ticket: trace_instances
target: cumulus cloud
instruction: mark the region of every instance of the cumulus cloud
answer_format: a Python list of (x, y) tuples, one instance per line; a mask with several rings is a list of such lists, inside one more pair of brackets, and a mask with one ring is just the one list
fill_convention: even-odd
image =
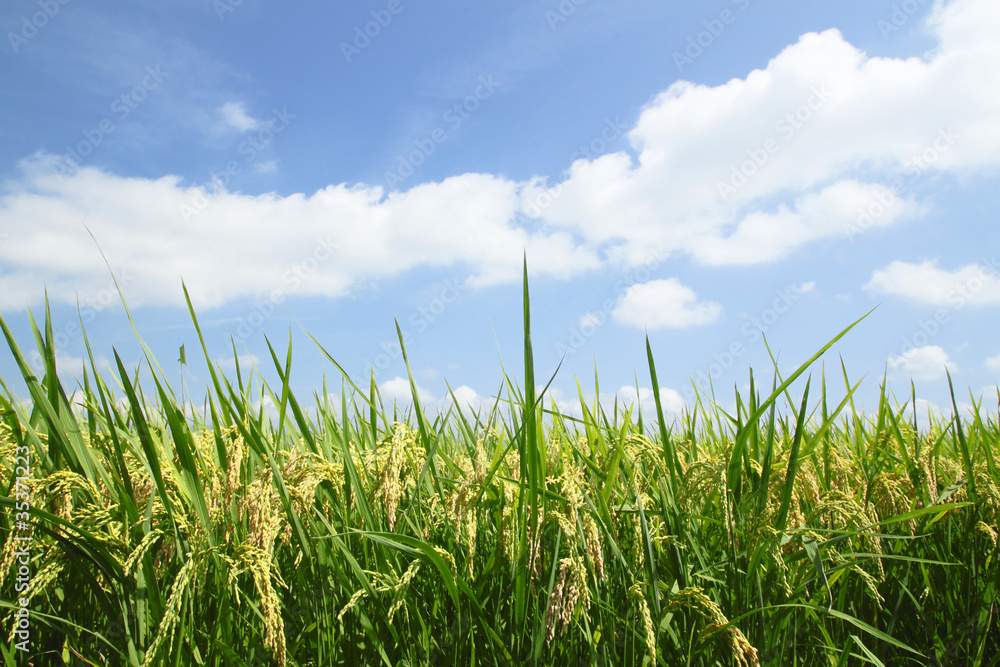
[(714, 302), (699, 301), (695, 292), (675, 278), (656, 280), (631, 286), (625, 293), (620, 296), (612, 313), (613, 319), (620, 324), (637, 328), (653, 330), (663, 328), (683, 328), (714, 323), (722, 315), (722, 306)]
[[(570, 398), (560, 389), (556, 387), (550, 387), (545, 394), (544, 406), (547, 408), (553, 407), (562, 414), (582, 418), (583, 414), (582, 408), (577, 397)], [(539, 386), (535, 391), (540, 391), (545, 387)]]
[(454, 397), (454, 401), (459, 408), (463, 410), (472, 410), (474, 413), (483, 409), (483, 397), (478, 394), (475, 390), (470, 387), (463, 385), (452, 390)]
[(983, 387), (978, 398), (981, 400), (983, 409), (987, 412), (991, 412), (995, 413), (1000, 404), (1000, 385), (995, 384)]
[[(600, 406), (609, 411), (617, 400), (619, 408), (630, 406), (637, 410), (641, 407), (646, 419), (655, 414), (656, 409), (653, 391), (650, 387), (639, 387), (638, 392), (634, 386), (623, 386), (615, 393), (601, 392), (599, 399)], [(580, 418), (584, 417), (579, 397), (575, 395), (571, 398), (557, 387), (550, 387), (546, 393), (546, 408), (553, 406), (563, 414)], [(665, 416), (670, 418), (680, 416), (687, 405), (679, 392), (671, 388), (660, 387), (660, 397)], [(594, 394), (584, 392), (583, 399), (590, 408), (594, 400)], [(633, 412), (633, 418), (637, 413)], [(538, 386), (539, 391), (543, 388)]]
[[(56, 356), (56, 371), (62, 383), (67, 387), (72, 384), (74, 379), (82, 382), (85, 366), (88, 373), (91, 373), (90, 360), (57, 351)], [(36, 373), (43, 373), (45, 369), (45, 362), (38, 350), (32, 350), (27, 355), (27, 360)], [(98, 372), (103, 373), (112, 367), (105, 356), (96, 356), (95, 360)]]
[[(442, 413), (457, 408), (463, 411), (479, 412), (490, 407), (491, 403), (474, 389), (466, 385), (455, 388), (449, 393), (445, 392), (441, 396), (437, 396), (429, 390), (418, 384), (417, 392), (423, 410), (427, 413)], [(398, 376), (379, 384), (379, 392), (383, 402), (388, 405), (394, 404), (403, 409), (412, 405), (412, 394), (409, 379)]]
[[(542, 213), (550, 223), (612, 247), (612, 255), (632, 265), (643, 261), (649, 247), (685, 252), (708, 264), (746, 264), (779, 260), (804, 243), (848, 234), (858, 223), (860, 209), (873, 212), (871, 225), (883, 225), (920, 210), (908, 187), (928, 171), (964, 170), (996, 165), (1000, 151), (1000, 43), (994, 37), (1000, 26), (1000, 6), (988, 0), (959, 0), (940, 7), (929, 25), (941, 43), (924, 58), (872, 58), (846, 41), (837, 30), (806, 34), (749, 76), (712, 87), (679, 81), (651, 101), (628, 136), (638, 160), (622, 152), (573, 163), (565, 181), (547, 189), (551, 202)], [(547, 185), (540, 181), (523, 192), (528, 202), (538, 202)], [(860, 169), (873, 174), (865, 183), (857, 178)]]
[[(106, 268), (84, 225), (91, 229), (115, 269), (135, 275), (127, 293), (131, 304), (181, 304), (180, 279), (185, 278), (197, 307), (212, 307), (239, 296), (280, 294), (339, 297), (372, 282), (420, 267), (462, 266), (472, 286), (518, 280), (524, 250), (533, 272), (563, 279), (610, 265), (632, 267), (646, 262), (653, 248), (664, 258), (684, 253), (708, 265), (745, 265), (783, 260), (805, 244), (850, 235), (863, 214), (870, 215), (866, 227), (892, 225), (923, 210), (915, 183), (927, 172), (968, 172), (995, 168), (1000, 159), (1000, 5), (994, 0), (956, 0), (936, 6), (928, 25), (939, 45), (921, 58), (871, 58), (834, 30), (807, 34), (780, 52), (763, 68), (715, 87), (679, 81), (652, 99), (627, 135), (636, 158), (624, 151), (574, 161), (560, 178), (535, 177), (519, 183), (497, 175), (469, 173), (391, 193), (372, 185), (330, 185), (314, 193), (247, 195), (183, 183), (179, 177), (130, 178), (87, 167), (63, 174), (51, 155), (25, 160), (21, 176), (5, 185), (0, 200), (0, 267), (0, 309), (18, 309), (40, 302), (46, 285), (53, 300), (71, 303), (106, 283)], [(237, 130), (251, 130), (258, 124), (237, 101), (218, 109), (221, 119)], [(538, 216), (526, 226), (519, 214)]]
[[(655, 414), (656, 407), (654, 394), (652, 389), (647, 387), (641, 387), (637, 390), (632, 386), (623, 386), (618, 393), (620, 400), (627, 405), (640, 406), (645, 415)], [(686, 406), (684, 400), (678, 391), (670, 388), (660, 387), (660, 399), (663, 412), (670, 415), (677, 416), (681, 414)]]
[[(409, 379), (398, 376), (390, 380), (384, 382), (379, 385), (379, 392), (384, 402), (391, 404), (395, 403), (401, 406), (411, 404), (412, 402), (412, 392)], [(433, 395), (426, 389), (417, 384), (417, 395), (422, 405), (430, 404), (434, 403), (435, 399)]]
[(993, 258), (977, 264), (970, 264), (953, 271), (939, 268), (934, 260), (917, 263), (895, 261), (885, 268), (874, 272), (871, 279), (863, 288), (869, 292), (894, 296), (918, 303), (939, 306), (959, 307), (967, 304), (985, 306), (1000, 305), (1000, 282), (997, 278), (996, 262)]
[(87, 398), (86, 394), (81, 388), (70, 393), (67, 398), (74, 415), (79, 419), (85, 418), (87, 407)]
[(986, 368), (990, 370), (1000, 372), (1000, 354), (986, 359), (985, 364)]
[(516, 184), (489, 175), (466, 174), (386, 196), (381, 187), (332, 185), (309, 196), (245, 195), (184, 185), (174, 176), (159, 179), (123, 178), (89, 167), (68, 175), (57, 174), (51, 158), (40, 158), (27, 164), (25, 179), (0, 195), (0, 230), (9, 230), (9, 238), (0, 247), (0, 309), (19, 309), (42, 298), (45, 285), (52, 300), (71, 304), (107, 286), (107, 268), (94, 239), (116, 271), (127, 275), (125, 294), (131, 305), (158, 304), (183, 305), (182, 278), (197, 308), (213, 307), (239, 296), (291, 295), (340, 297), (361, 283), (394, 276), (415, 267), (466, 263), (474, 268), (469, 281), (480, 286), (518, 278), (525, 250), (534, 273), (566, 278), (600, 265), (593, 251), (575, 245), (566, 232), (546, 233), (513, 225)]
[[(783, 259), (805, 243), (825, 237), (834, 236), (851, 230), (850, 224), (858, 210), (877, 198), (884, 186), (847, 180), (829, 186), (800, 198), (791, 206), (781, 205), (775, 212), (757, 211), (748, 212), (735, 226), (729, 236), (708, 235), (690, 240), (689, 247), (693, 254), (704, 263), (713, 265), (754, 264)], [(878, 218), (878, 226), (890, 224), (903, 215), (916, 212), (919, 208), (911, 202), (902, 201)]]
[(278, 407), (275, 404), (273, 398), (269, 395), (264, 395), (261, 399), (257, 401), (257, 408), (259, 412), (265, 415), (272, 420), (276, 420), (279, 415)]
[(249, 131), (257, 128), (259, 123), (247, 114), (243, 102), (226, 102), (219, 110), (220, 116), (227, 125), (240, 131)]
[(948, 419), (951, 415), (946, 415), (939, 404), (933, 402), (922, 398), (917, 398), (916, 402), (915, 411), (913, 404), (908, 404), (903, 413), (904, 417), (907, 421), (912, 420), (915, 413), (918, 428), (926, 428), (935, 420), (939, 422)]
[(954, 371), (956, 367), (942, 347), (934, 345), (929, 345), (908, 350), (898, 357), (889, 357), (888, 362), (889, 366), (901, 376), (909, 377), (915, 380), (935, 380), (945, 377), (946, 370)]
[(213, 361), (223, 367), (227, 367), (235, 369), (238, 361), (240, 367), (244, 371), (249, 368), (257, 368), (260, 364), (260, 358), (254, 354), (243, 354), (235, 358), (231, 356), (226, 356), (215, 359)]

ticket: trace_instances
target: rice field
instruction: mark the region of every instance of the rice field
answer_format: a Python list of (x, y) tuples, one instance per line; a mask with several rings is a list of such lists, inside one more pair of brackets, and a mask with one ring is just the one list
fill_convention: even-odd
[[(1000, 665), (997, 542), (1000, 518), (1000, 422), (995, 406), (935, 416), (921, 429), (914, 418), (915, 394), (900, 405), (883, 383), (878, 410), (866, 415), (854, 409), (855, 384), (841, 366), (835, 377), (809, 377), (819, 359), (850, 327), (789, 376), (754, 377), (731, 411), (704, 396), (679, 418), (590, 401), (580, 392), (580, 418), (557, 413), (533, 368), (527, 278), (524, 291), (524, 366), (520, 384), (505, 375), (492, 404), (479, 411), (425, 412), (413, 384), (413, 403), (404, 411), (383, 402), (374, 382), (337, 378), (338, 401), (325, 385), (306, 400), (289, 390), (292, 352), (269, 348), (280, 387), (238, 364), (230, 377), (214, 367), (203, 410), (188, 411), (147, 348), (146, 385), (115, 355), (115, 373), (91, 360), (78, 387), (57, 378), (51, 318), (32, 328), (46, 371), (38, 378), (6, 323), (0, 322), (31, 398), (19, 400), (6, 377), (0, 402), (0, 466), (4, 483), (0, 519), (0, 652), (6, 665), (577, 665)], [(654, 355), (647, 342), (649, 382), (658, 387)], [(270, 396), (276, 415), (259, 409)], [(313, 341), (338, 370), (334, 356)]]

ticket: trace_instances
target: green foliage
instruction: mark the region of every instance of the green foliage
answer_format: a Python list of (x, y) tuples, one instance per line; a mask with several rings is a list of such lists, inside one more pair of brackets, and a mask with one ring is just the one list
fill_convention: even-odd
[[(0, 324), (31, 395), (26, 405), (4, 384), (0, 425), (1, 514), (0, 611), (6, 640), (21, 597), (29, 596), (33, 664), (117, 665), (734, 665), (998, 665), (997, 550), (1000, 492), (995, 461), (1000, 425), (994, 417), (939, 417), (921, 431), (883, 387), (877, 416), (849, 412), (855, 390), (844, 371), (845, 398), (830, 412), (825, 377), (795, 401), (788, 390), (829, 345), (785, 379), (776, 371), (771, 393), (762, 397), (754, 379), (732, 415), (704, 397), (671, 426), (657, 397), (655, 419), (581, 400), (580, 420), (546, 408), (545, 389), (536, 390), (525, 277), (524, 389), (507, 377), (493, 408), (473, 414), (455, 409), (434, 416), (421, 405), (411, 375), (412, 417), (384, 408), (373, 379), (365, 392), (345, 376), (339, 404), (323, 389), (307, 407), (290, 391), (291, 345), (283, 358), (267, 343), (282, 386), (274, 392), (259, 375), (236, 368), (236, 385), (210, 363), (212, 381), (202, 414), (177, 400), (163, 372), (146, 349), (152, 391), (115, 355), (117, 374), (104, 378), (92, 359), (72, 403), (56, 372), (51, 317), (33, 331), (46, 371), (38, 380), (4, 321)], [(18, 456), (29, 452), (30, 529), (15, 522)], [(30, 590), (17, 591), (16, 539), (31, 532)], [(10, 640), (1, 646), (6, 665), (25, 657)], [(647, 343), (650, 377), (658, 387), (652, 348)], [(259, 406), (271, 398), (277, 415), (270, 419)]]

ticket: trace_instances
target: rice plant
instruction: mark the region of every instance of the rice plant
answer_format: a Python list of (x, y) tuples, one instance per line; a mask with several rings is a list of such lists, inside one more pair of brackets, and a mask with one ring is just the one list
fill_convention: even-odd
[[(999, 419), (981, 404), (968, 414), (937, 415), (925, 429), (915, 422), (915, 393), (899, 406), (883, 382), (877, 413), (856, 412), (853, 385), (841, 367), (844, 400), (828, 402), (828, 379), (806, 376), (819, 358), (848, 328), (793, 373), (762, 386), (754, 376), (729, 412), (705, 394), (678, 419), (669, 423), (657, 396), (655, 415), (580, 397), (580, 418), (559, 413), (537, 381), (532, 358), (528, 285), (524, 275), (524, 386), (506, 375), (490, 408), (426, 412), (411, 376), (412, 406), (405, 414), (383, 403), (373, 379), (361, 387), (345, 374), (337, 402), (325, 386), (304, 402), (289, 389), (292, 351), (269, 350), (281, 387), (238, 365), (230, 378), (214, 367), (201, 339), (211, 378), (202, 411), (189, 411), (147, 349), (145, 386), (115, 353), (115, 374), (101, 373), (91, 351), (78, 394), (69, 393), (56, 372), (54, 338), (48, 307), (42, 328), (30, 321), (45, 371), (39, 380), (5, 322), (0, 322), (31, 399), (24, 402), (3, 382), (0, 458), (4, 487), (0, 525), (0, 606), (5, 664), (134, 665), (740, 665), (999, 665), (997, 532), (1000, 528)], [(29, 600), (29, 641), (21, 640), (21, 599)], [(658, 387), (653, 353), (647, 341), (649, 380)], [(260, 409), (270, 397), (276, 416)], [(801, 397), (789, 389), (805, 378)]]

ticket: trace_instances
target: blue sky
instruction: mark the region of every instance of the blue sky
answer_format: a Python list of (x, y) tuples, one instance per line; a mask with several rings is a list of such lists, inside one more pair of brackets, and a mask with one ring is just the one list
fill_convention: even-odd
[[(602, 392), (651, 405), (644, 341), (647, 333), (657, 358), (661, 395), (675, 412), (692, 399), (691, 383), (713, 383), (724, 406), (749, 375), (771, 377), (765, 334), (783, 372), (792, 369), (859, 316), (878, 308), (826, 356), (828, 375), (839, 379), (841, 356), (852, 378), (868, 377), (858, 395), (870, 406), (884, 372), (903, 397), (913, 379), (923, 409), (948, 405), (946, 367), (961, 393), (996, 399), (1000, 344), (995, 335), (1000, 294), (996, 190), (1000, 140), (1000, 7), (992, 0), (807, 3), (564, 0), (560, 3), (379, 1), (290, 7), (256, 0), (181, 0), (96, 6), (79, 0), (13, 0), (0, 13), (0, 312), (28, 347), (28, 307), (38, 315), (47, 289), (57, 329), (60, 366), (77, 375), (86, 352), (77, 324), (82, 314), (95, 355), (138, 363), (143, 356), (109, 278), (114, 271), (143, 338), (172, 379), (178, 378), (177, 349), (187, 346), (185, 380), (196, 396), (209, 380), (183, 300), (182, 279), (194, 300), (212, 359), (231, 372), (232, 347), (273, 379), (264, 335), (283, 351), (291, 331), (295, 356), (293, 387), (318, 392), (324, 368), (337, 388), (340, 382), (302, 330), (308, 331), (361, 383), (373, 367), (386, 396), (406, 400), (405, 370), (395, 342), (394, 317), (405, 334), (412, 367), (426, 398), (443, 404), (447, 381), (463, 401), (495, 396), (502, 368), (521, 376), (520, 271), (526, 253), (531, 277), (536, 372), (547, 377), (563, 359), (553, 398), (568, 400), (599, 373)], [(0, 355), (0, 376), (16, 375), (11, 355)]]

